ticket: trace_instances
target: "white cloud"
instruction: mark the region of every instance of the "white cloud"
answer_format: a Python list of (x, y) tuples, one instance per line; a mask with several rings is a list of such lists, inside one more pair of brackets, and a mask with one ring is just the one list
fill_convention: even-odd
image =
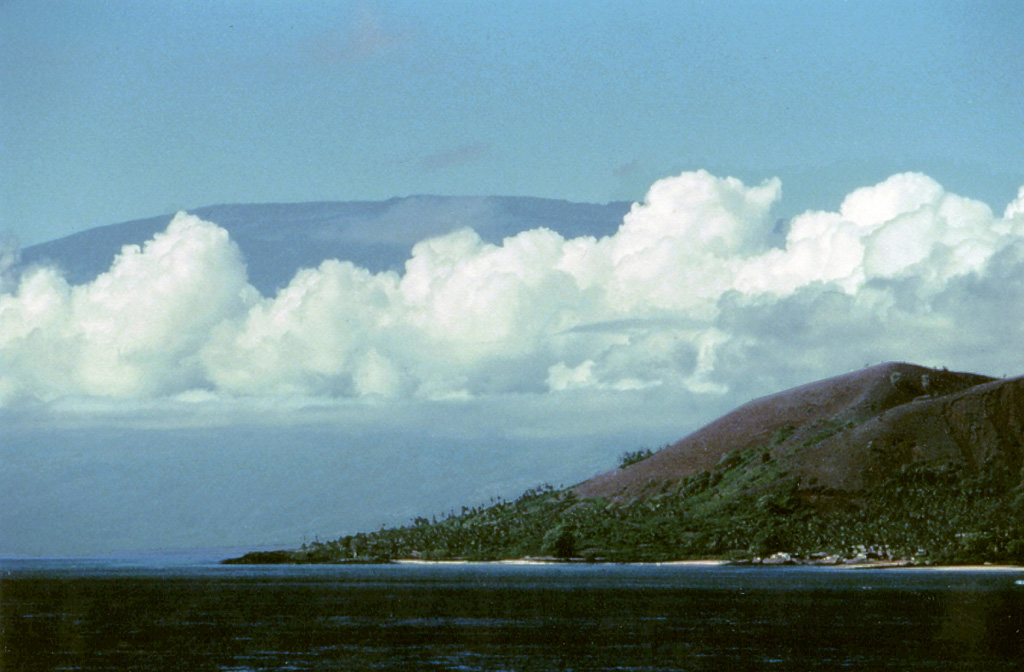
[(53, 268), (32, 268), (23, 275), (13, 292), (0, 296), (0, 396), (14, 397), (25, 395), (48, 399), (70, 394), (123, 397), (158, 396), (205, 384), (205, 372), (195, 355), (217, 324), (240, 313), (255, 292), (245, 282), (245, 268), (237, 249), (222, 228), (179, 213), (164, 231), (142, 247), (126, 245), (108, 271), (89, 284), (71, 287)]
[(1021, 186), (1016, 199), (1006, 206), (1003, 217), (1008, 220), (1015, 218), (1020, 219), (1024, 214), (1024, 186)]
[(869, 232), (888, 222), (906, 213), (912, 212), (941, 198), (944, 192), (939, 184), (927, 176), (915, 173), (896, 174), (878, 185), (856, 189), (845, 198), (839, 210), (842, 218)]
[(393, 303), (397, 280), (393, 274), (374, 275), (349, 263), (325, 261), (319, 268), (300, 271), (291, 282), (272, 299), (264, 298), (253, 304), (240, 319), (226, 319), (217, 327), (198, 353), (210, 382), (218, 389), (243, 394), (315, 394), (351, 396), (352, 390), (351, 375), (359, 360), (377, 340), (387, 340), (388, 310)]
[(834, 212), (806, 212), (791, 220), (784, 245), (772, 247), (770, 208), (782, 195), (778, 179), (753, 186), (700, 171), (658, 181), (611, 237), (566, 239), (549, 229), (526, 230), (493, 246), (467, 228), (415, 244), (403, 273), (374, 273), (337, 259), (302, 271), (274, 297), (263, 297), (248, 285), (239, 252), (220, 227), (181, 213), (144, 248), (126, 247), (108, 272), (87, 285), (71, 286), (52, 268), (27, 270), (0, 295), (0, 401), (85, 396), (145, 399), (226, 397), (413, 399), (469, 398), (524, 393), (608, 392), (659, 387), (697, 395), (720, 395), (732, 388), (758, 393), (887, 358), (983, 369), (1020, 369), (1009, 334), (1021, 335), (1024, 191), (997, 218), (989, 206), (948, 192), (928, 176), (908, 172), (850, 193)]

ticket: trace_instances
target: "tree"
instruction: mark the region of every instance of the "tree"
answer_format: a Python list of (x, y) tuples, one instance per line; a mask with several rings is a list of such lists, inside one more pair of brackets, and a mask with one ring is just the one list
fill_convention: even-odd
[(619, 468), (625, 468), (631, 465), (644, 460), (653, 455), (655, 451), (649, 448), (642, 448), (634, 451), (627, 451), (622, 454), (619, 459), (620, 463)]
[(565, 525), (557, 525), (551, 529), (544, 535), (543, 544), (543, 551), (560, 559), (568, 559), (575, 556), (576, 548), (576, 540), (571, 530)]

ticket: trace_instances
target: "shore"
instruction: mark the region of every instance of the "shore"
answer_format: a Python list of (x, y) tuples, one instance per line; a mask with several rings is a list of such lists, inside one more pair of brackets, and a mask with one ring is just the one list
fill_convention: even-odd
[(720, 566), (734, 564), (729, 561), (712, 559), (706, 560), (688, 560), (653, 562), (639, 562), (635, 563), (625, 562), (589, 561), (582, 558), (561, 559), (550, 557), (524, 557), (526, 558), (495, 560), (491, 561), (444, 560), (399, 559), (392, 561), (392, 564), (409, 565), (475, 564), (474, 563), (517, 565), (575, 564), (640, 564), (656, 566)]
[(533, 556), (496, 560), (477, 560), (457, 559), (433, 560), (413, 558), (405, 558), (390, 560), (362, 559), (349, 559), (330, 561), (311, 561), (289, 551), (250, 553), (241, 557), (223, 560), (220, 564), (333, 564), (338, 565), (383, 564), (406, 565), (459, 565), (482, 564), (521, 565), (634, 565), (696, 567), (721, 567), (725, 566), (774, 568), (779, 567), (813, 567), (855, 570), (909, 569), (939, 571), (982, 572), (1002, 571), (1007, 572), (1024, 572), (1024, 565), (971, 564), (959, 565), (931, 565), (910, 559), (845, 559), (832, 556), (821, 558), (802, 558), (781, 554), (776, 554), (767, 558), (753, 558), (748, 560), (704, 559), (654, 561), (621, 561), (599, 560), (577, 557), (565, 559), (548, 556)]

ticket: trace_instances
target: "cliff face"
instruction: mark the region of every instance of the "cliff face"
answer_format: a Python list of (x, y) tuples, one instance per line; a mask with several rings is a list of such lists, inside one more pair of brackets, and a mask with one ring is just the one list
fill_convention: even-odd
[(625, 468), (611, 470), (576, 486), (573, 492), (582, 497), (603, 497), (618, 501), (641, 500), (670, 490), (686, 478), (712, 470), (730, 459), (729, 454), (760, 450), (804, 491), (850, 495), (879, 484), (906, 464), (924, 462), (935, 467), (976, 469), (983, 464), (995, 465), (1019, 475), (1024, 455), (1024, 378), (1001, 380), (973, 374), (931, 369), (902, 363), (889, 363), (802, 386), (749, 402), (645, 460)]

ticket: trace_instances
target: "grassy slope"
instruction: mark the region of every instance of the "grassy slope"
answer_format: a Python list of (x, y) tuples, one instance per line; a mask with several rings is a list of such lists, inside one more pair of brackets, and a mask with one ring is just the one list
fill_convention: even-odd
[(681, 481), (676, 489), (647, 499), (619, 505), (600, 498), (580, 498), (569, 489), (537, 488), (510, 502), (502, 501), (435, 521), (418, 519), (409, 525), (307, 546), (287, 561), (328, 562), (347, 559), (382, 560), (398, 558), (491, 560), (535, 556), (574, 557), (610, 561), (659, 561), (704, 558), (747, 559), (779, 552), (806, 557), (827, 554), (843, 557), (904, 558), (925, 564), (1024, 563), (1024, 489), (995, 462), (976, 470), (909, 465), (881, 484), (853, 498), (812, 488), (800, 489), (782, 462), (769, 458), (767, 450), (749, 450), (726, 459), (714, 469)]
[(660, 561), (704, 558), (749, 559), (781, 552), (804, 557), (907, 559), (929, 564), (983, 563), (1024, 563), (1024, 430), (1024, 380), (1003, 381), (946, 372), (929, 373), (948, 387), (921, 400), (919, 389), (905, 389), (907, 373), (916, 379), (929, 370), (903, 365), (889, 365), (803, 387), (749, 404), (683, 441), (649, 456), (630, 453), (621, 468), (569, 489), (535, 488), (512, 502), (500, 500), (437, 520), (417, 519), (408, 526), (355, 535), (249, 561), (282, 562), (377, 561), (398, 558), (491, 560), (532, 556), (578, 557), (610, 561)]

